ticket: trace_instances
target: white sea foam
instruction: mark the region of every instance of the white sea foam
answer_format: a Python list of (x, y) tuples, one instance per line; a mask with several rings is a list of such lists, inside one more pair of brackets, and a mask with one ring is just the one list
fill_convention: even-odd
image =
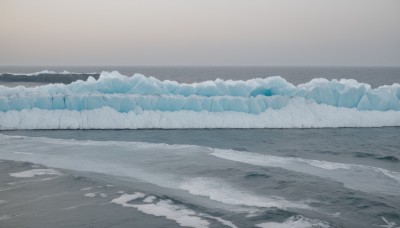
[(59, 74), (63, 75), (68, 74), (98, 74), (96, 73), (82, 73), (70, 72), (65, 70), (61, 72), (52, 71), (48, 70), (44, 70), (42, 71), (30, 73), (12, 73), (8, 72), (4, 73), (0, 73), (0, 75), (4, 74), (15, 75), (32, 76), (37, 76), (43, 74)]
[[(183, 226), (199, 228), (204, 228), (209, 227), (210, 223), (208, 220), (213, 220), (218, 222), (226, 226), (233, 228), (237, 228), (237, 226), (230, 221), (204, 213), (200, 213), (190, 209), (182, 205), (174, 203), (170, 200), (166, 199), (160, 199), (154, 196), (148, 195), (140, 192), (136, 192), (133, 194), (123, 194), (119, 197), (112, 200), (111, 202), (120, 205), (124, 207), (130, 207), (135, 208), (140, 211), (144, 213), (156, 216), (164, 217), (168, 219), (176, 222), (180, 225)], [(136, 202), (131, 201), (142, 199), (140, 204), (140, 201)]]
[(400, 174), (399, 172), (395, 172), (380, 168), (374, 167), (369, 167), (372, 169), (376, 172), (381, 173), (382, 173), (388, 177), (393, 179), (399, 182), (400, 184)]
[(31, 182), (35, 182), (48, 181), (56, 178), (60, 175), (56, 175), (58, 176), (53, 177), (55, 176), (46, 178), (39, 179), (27, 180), (22, 181), (10, 182), (6, 184), (8, 185), (15, 185), (19, 184), (23, 183), (22, 184)]
[(82, 188), (81, 191), (87, 191), (92, 189), (92, 187), (88, 187), (86, 188)]
[(381, 217), (382, 221), (386, 224), (384, 225), (377, 225), (375, 226), (390, 228), (400, 228), (400, 226), (396, 226), (398, 225), (394, 222), (391, 222), (386, 219), (385, 217)]
[(243, 152), (230, 150), (226, 150), (214, 149), (213, 155), (221, 158), (248, 163), (254, 165), (278, 167), (287, 167), (290, 169), (290, 165), (296, 163), (301, 163), (310, 165), (319, 168), (327, 170), (350, 169), (357, 169), (373, 171), (379, 173), (383, 174), (388, 177), (397, 181), (400, 183), (400, 173), (398, 172), (391, 171), (381, 168), (369, 166), (354, 164), (339, 163), (320, 160), (315, 160), (298, 158), (288, 157), (283, 157), (268, 155), (254, 153), (248, 152)]
[[(297, 172), (309, 174), (336, 181), (342, 182), (346, 187), (367, 192), (378, 192), (393, 195), (398, 195), (398, 190), (400, 187), (400, 173), (395, 171), (387, 170), (382, 168), (362, 165), (342, 163), (290, 157), (283, 157), (247, 152), (215, 149), (204, 147), (189, 145), (173, 145), (146, 143), (109, 141), (105, 142), (97, 141), (86, 141), (23, 137), (19, 137), (0, 135), (0, 139), (8, 139), (0, 141), (5, 152), (0, 158), (34, 162), (52, 167), (70, 169), (77, 169), (75, 162), (80, 162), (79, 170), (83, 171), (98, 172), (105, 172), (109, 174), (149, 180), (161, 186), (174, 188), (178, 184), (167, 174), (160, 174), (154, 175), (150, 172), (144, 171), (143, 167), (131, 166), (111, 165), (108, 161), (94, 162), (91, 160), (82, 160), (82, 154), (70, 157), (64, 158), (59, 154), (50, 154), (55, 159), (47, 159), (39, 158), (41, 151), (34, 151), (35, 155), (29, 156), (15, 155), (17, 154), (10, 155), (14, 150), (18, 151), (20, 148), (14, 146), (16, 142), (31, 145), (41, 144), (56, 145), (71, 154), (76, 154), (69, 149), (77, 146), (82, 147), (94, 148), (106, 148), (110, 147), (117, 148), (124, 154), (127, 148), (135, 150), (140, 155), (139, 151), (148, 150), (155, 154), (161, 148), (171, 151), (171, 156), (176, 156), (175, 152), (184, 151), (197, 151), (212, 155), (220, 158), (243, 163), (260, 166), (264, 166), (277, 167)], [(107, 165), (108, 169), (104, 170), (103, 165)], [(92, 157), (88, 153), (86, 156)], [(50, 152), (43, 151), (45, 154)], [(122, 165), (121, 161), (117, 161)], [(159, 175), (163, 176), (161, 179)]]
[(81, 204), (69, 207), (62, 208), (62, 209), (67, 210), (71, 210), (81, 207), (93, 204), (94, 203), (85, 203)]
[(296, 215), (298, 216), (292, 216), (282, 223), (274, 222), (268, 222), (255, 225), (256, 227), (267, 228), (327, 228), (331, 227), (330, 224), (324, 221), (319, 220), (315, 219), (310, 219), (300, 215)]
[(31, 155), (35, 153), (25, 152), (12, 152), (16, 154), (27, 155)]
[(123, 194), (117, 198), (114, 199), (110, 202), (121, 205), (125, 207), (131, 207), (129, 203), (128, 205), (128, 202), (138, 199), (143, 198), (146, 196), (144, 193), (137, 192), (133, 194)]
[(294, 163), (302, 163), (306, 164), (323, 169), (329, 170), (344, 169), (350, 169), (352, 166), (352, 164), (338, 163), (325, 161), (304, 159), (300, 158), (290, 157), (284, 157), (269, 155), (247, 152), (236, 151), (232, 150), (214, 149), (212, 155), (221, 158), (247, 163), (255, 165), (265, 166), (280, 167), (287, 166)]
[(147, 196), (143, 201), (143, 202), (147, 203), (151, 203), (157, 198), (155, 196)]
[(195, 215), (197, 214), (193, 211), (184, 207), (178, 205), (174, 205), (171, 200), (161, 200), (154, 204), (135, 205), (138, 210), (143, 212), (147, 214), (152, 214), (152, 215), (165, 217), (168, 219), (175, 221), (182, 226), (194, 227), (199, 228), (208, 227), (210, 223), (206, 220), (202, 219), (202, 218)]
[(96, 193), (87, 193), (83, 195), (86, 197), (92, 198), (96, 196)]
[(176, 221), (179, 225), (183, 226), (199, 228), (205, 228), (209, 226), (209, 221), (205, 220), (200, 217), (196, 216), (196, 212), (195, 212), (180, 205), (175, 205), (169, 200), (160, 200), (156, 203), (144, 204), (134, 204), (129, 202), (140, 198), (144, 198), (146, 195), (138, 192), (131, 195), (127, 194), (124, 194), (117, 198), (112, 200), (111, 202), (121, 205), (125, 207), (132, 207), (144, 213), (149, 214), (156, 216), (164, 217), (170, 220)]
[(57, 74), (57, 72), (48, 70), (43, 70), (43, 71), (31, 73), (9, 73), (11, 72), (4, 73), (2, 74), (17, 75), (32, 76), (37, 76), (41, 74)]
[(199, 215), (203, 216), (203, 217), (212, 219), (217, 221), (226, 226), (233, 228), (238, 228), (235, 224), (230, 221), (226, 220), (223, 219), (218, 217), (207, 215), (208, 214), (199, 213)]
[[(229, 150), (214, 149), (212, 155), (221, 158), (243, 163), (260, 166), (274, 167), (278, 167), (298, 172), (301, 172), (335, 180), (342, 182), (348, 187), (364, 191), (383, 191), (390, 194), (397, 194), (400, 187), (400, 173), (376, 167), (354, 164), (339, 163), (333, 162), (299, 158), (287, 157), (283, 157), (254, 153)], [(386, 185), (385, 191), (384, 190), (379, 186)], [(370, 178), (375, 174), (378, 178)], [(379, 178), (383, 176), (390, 179)], [(372, 180), (375, 184), (370, 184)], [(366, 180), (371, 180), (368, 182), (364, 181)], [(330, 172), (320, 171), (325, 170)], [(387, 181), (392, 180), (392, 183)]]
[(33, 170), (28, 170), (20, 172), (12, 173), (8, 174), (13, 177), (23, 178), (27, 178), (36, 176), (49, 175), (61, 175), (61, 173), (53, 169), (31, 169)]
[(5, 191), (11, 190), (16, 188), (2, 188), (1, 190), (0, 188), (0, 192)]
[(279, 208), (283, 209), (288, 208), (294, 208), (311, 209), (305, 202), (300, 202), (288, 201), (281, 197), (273, 196), (265, 197), (267, 196), (258, 196), (253, 193), (247, 191), (236, 189), (224, 183), (220, 180), (208, 178), (194, 178), (183, 183), (180, 187), (181, 189), (186, 190), (190, 193), (194, 195), (198, 195), (207, 197), (213, 200), (228, 204), (254, 207), (271, 208)]

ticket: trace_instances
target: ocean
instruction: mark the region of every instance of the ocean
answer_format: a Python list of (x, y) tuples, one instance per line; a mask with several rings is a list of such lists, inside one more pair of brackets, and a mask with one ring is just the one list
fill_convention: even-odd
[[(313, 127), (303, 127), (307, 122), (279, 127), (254, 129), (240, 128), (215, 128), (181, 129), (179, 123), (186, 121), (197, 122), (202, 120), (190, 117), (190, 112), (184, 112), (180, 120), (167, 119), (163, 126), (179, 126), (166, 129), (34, 129), (35, 126), (62, 126), (49, 123), (31, 124), (31, 130), (4, 128), (0, 133), (0, 227), (285, 227), (400, 227), (400, 128), (395, 123), (400, 123), (396, 106), (371, 105), (366, 109), (359, 105), (350, 109), (357, 118), (349, 120), (348, 126), (359, 124), (361, 127), (331, 127), (348, 117), (344, 116), (333, 117), (346, 107), (340, 106), (332, 108), (328, 98), (316, 105), (334, 113), (315, 114), (318, 118), (327, 117)], [(128, 76), (138, 73), (164, 80), (172, 80), (181, 83), (193, 83), (218, 79), (240, 81), (279, 75), (297, 88), (298, 84), (307, 83), (314, 78), (337, 79), (351, 79), (370, 84), (378, 96), (387, 88), (382, 86), (400, 82), (400, 68), (388, 67), (123, 67), (0, 67), (0, 72), (26, 74), (46, 70), (58, 72), (64, 71), (80, 73), (76, 75), (50, 73), (44, 77), (30, 76), (14, 80), (9, 74), (0, 84), (15, 88), (18, 84), (30, 87), (56, 82), (68, 83), (77, 79), (85, 80), (90, 72), (97, 79), (101, 71), (116, 71)], [(247, 119), (258, 115), (248, 109), (237, 111), (205, 111), (225, 114), (224, 119), (238, 112), (245, 112), (238, 118), (223, 123), (245, 126)], [(39, 116), (27, 115), (24, 119), (8, 120), (23, 123), (47, 122)], [(278, 112), (285, 107), (269, 106), (278, 111), (274, 120), (284, 123), (285, 113)], [(272, 95), (263, 90), (261, 95), (270, 97), (283, 96), (281, 90)], [(294, 103), (301, 105), (316, 101), (315, 97), (304, 96), (306, 103)], [(119, 119), (109, 119), (105, 116), (100, 121), (118, 124)], [(371, 122), (383, 123), (383, 127), (368, 127)], [(24, 108), (19, 109), (10, 105), (14, 109), (1, 112), (23, 112)], [(135, 110), (137, 116), (147, 111), (142, 104), (140, 113)], [(13, 96), (23, 96), (20, 88)], [(365, 112), (374, 114), (369, 116), (356, 116)], [(42, 91), (36, 91), (27, 95), (34, 96)], [(287, 86), (278, 78), (278, 85)], [(163, 105), (157, 107), (156, 112), (164, 109)], [(0, 87), (0, 93), (6, 91), (6, 87)], [(63, 87), (57, 87), (60, 94)], [(176, 96), (181, 97), (185, 90)], [(222, 106), (227, 109), (233, 106)], [(168, 109), (161, 112), (172, 112)], [(167, 118), (162, 115), (156, 118)]]
[(65, 71), (79, 73), (100, 73), (103, 71), (117, 71), (124, 75), (130, 76), (136, 73), (142, 74), (146, 76), (153, 76), (161, 80), (174, 80), (183, 83), (187, 83), (200, 82), (219, 78), (227, 80), (246, 80), (256, 78), (264, 78), (272, 76), (281, 76), (293, 84), (298, 84), (307, 82), (315, 78), (338, 79), (354, 79), (360, 82), (368, 83), (374, 87), (396, 83), (400, 83), (400, 67), (329, 67), (317, 66), (313, 67), (301, 66), (294, 66), (290, 67), (284, 66), (273, 66), (269, 67), (257, 66), (253, 67), (249, 66), (216, 66), (212, 67), (206, 66), (116, 66), (27, 66), (23, 67), (19, 66), (0, 66), (0, 73), (31, 73), (46, 70), (57, 72)]

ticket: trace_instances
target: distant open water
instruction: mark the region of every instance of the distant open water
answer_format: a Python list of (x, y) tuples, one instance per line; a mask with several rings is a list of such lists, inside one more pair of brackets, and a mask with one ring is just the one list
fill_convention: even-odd
[(136, 73), (144, 74), (146, 76), (153, 76), (161, 80), (175, 80), (179, 82), (189, 83), (210, 80), (215, 80), (216, 78), (238, 80), (245, 80), (255, 78), (265, 78), (271, 76), (281, 76), (293, 84), (298, 84), (307, 82), (314, 78), (339, 79), (345, 78), (352, 79), (370, 84), (374, 87), (396, 83), (400, 83), (400, 67), (208, 67), (204, 66), (194, 67), (175, 67), (171, 66), (147, 67), (133, 66), (129, 67), (115, 66), (91, 66), (73, 67), (69, 66), (49, 67), (38, 66), (24, 67), (12, 67), (0, 66), (0, 73), (28, 73), (39, 72), (45, 70), (49, 70), (59, 72), (66, 70), (70, 72), (83, 73), (100, 73), (103, 71), (118, 71), (124, 75), (132, 75)]

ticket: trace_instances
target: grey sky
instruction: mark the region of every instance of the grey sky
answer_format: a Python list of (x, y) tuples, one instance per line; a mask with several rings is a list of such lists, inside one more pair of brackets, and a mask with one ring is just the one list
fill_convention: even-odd
[(0, 0), (0, 65), (89, 65), (251, 65), (400, 65), (400, 0), (394, 0), (107, 0)]

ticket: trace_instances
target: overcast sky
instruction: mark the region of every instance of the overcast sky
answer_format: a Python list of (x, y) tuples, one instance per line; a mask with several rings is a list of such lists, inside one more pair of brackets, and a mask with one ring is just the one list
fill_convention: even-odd
[(200, 65), (395, 65), (400, 66), (400, 0), (0, 0), (0, 65)]

